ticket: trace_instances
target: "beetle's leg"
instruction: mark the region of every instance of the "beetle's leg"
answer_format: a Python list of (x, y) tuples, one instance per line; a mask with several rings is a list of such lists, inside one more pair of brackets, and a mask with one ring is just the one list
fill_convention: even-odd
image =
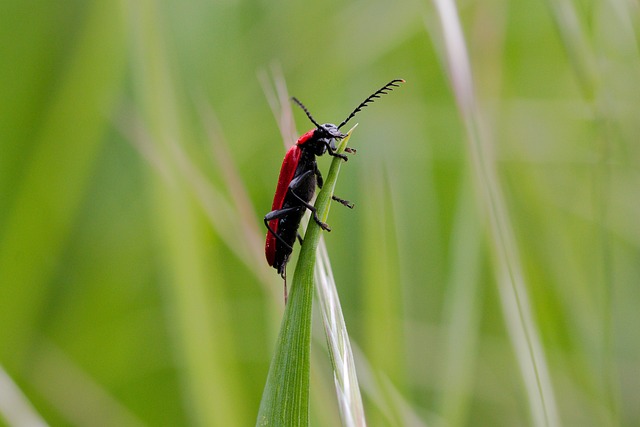
[[(302, 184), (305, 179), (311, 174), (315, 174), (317, 172), (314, 170), (308, 170), (291, 180), (289, 184), (288, 189), (291, 190), (298, 189)], [(317, 166), (316, 164), (316, 168), (317, 170)]]
[(284, 281), (284, 303), (286, 307), (288, 296), (287, 285), (286, 274), (286, 265), (281, 275)]
[(312, 212), (312, 216), (314, 220), (323, 230), (327, 231), (331, 231), (331, 228), (325, 223), (321, 221), (317, 214), (317, 212), (316, 208), (312, 205), (305, 201), (299, 196), (291, 189), (291, 194), (297, 199), (308, 209)]
[(334, 195), (332, 198), (334, 200), (351, 209), (355, 208), (354, 207), (354, 204), (346, 200), (340, 198)]
[(344, 151), (349, 153), (353, 154), (357, 153), (357, 150), (355, 148), (345, 147)]
[(315, 173), (317, 180), (317, 185), (321, 190), (323, 186), (323, 179), (319, 169), (318, 168), (316, 163), (314, 173)]
[[(354, 204), (346, 200), (340, 198), (336, 196), (332, 196), (332, 199), (351, 209), (353, 209), (354, 208)], [(322, 189), (323, 185), (323, 181), (322, 176), (316, 164), (315, 167), (315, 172), (317, 179), (317, 183), (318, 187)], [(355, 150), (352, 151), (355, 152)]]
[(303, 243), (303, 239), (302, 237), (298, 232), (297, 234), (297, 238), (299, 242), (302, 246)]
[(314, 173), (314, 170), (308, 170), (297, 178), (293, 179), (289, 185), (289, 190), (292, 195), (305, 207), (311, 211), (315, 222), (323, 229), (327, 231), (331, 231), (330, 227), (319, 219), (316, 208), (312, 205), (299, 196), (295, 191), (300, 184), (310, 173)]
[(289, 185), (289, 192), (304, 206), (311, 211), (315, 222), (325, 231), (331, 231), (330, 227), (319, 219), (316, 208), (312, 205), (299, 196), (295, 191), (301, 184), (306, 177), (310, 174), (315, 172), (312, 170), (308, 170), (301, 175), (293, 179)]
[(348, 161), (348, 157), (346, 155), (337, 153), (336, 152), (331, 146), (329, 142), (325, 142), (325, 144), (327, 148), (328, 154), (334, 157), (338, 157), (345, 161), (345, 162)]
[(293, 208), (288, 208), (277, 210), (272, 211), (266, 214), (264, 218), (264, 223), (269, 232), (275, 236), (281, 243), (291, 250), (293, 250), (292, 246), (290, 245), (281, 238), (281, 236), (274, 231), (269, 224), (270, 221), (274, 219), (279, 219), (299, 209), (298, 207), (291, 207)]
[(348, 161), (348, 157), (346, 155), (338, 153), (334, 150), (327, 144), (328, 154), (334, 157), (338, 157), (345, 161), (345, 162)]

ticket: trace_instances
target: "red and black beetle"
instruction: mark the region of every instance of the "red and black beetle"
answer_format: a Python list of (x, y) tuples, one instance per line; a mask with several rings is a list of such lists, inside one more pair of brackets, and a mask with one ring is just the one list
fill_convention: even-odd
[[(329, 226), (320, 220), (314, 207), (310, 202), (314, 195), (316, 186), (322, 189), (323, 181), (315, 158), (326, 152), (330, 155), (348, 161), (346, 155), (337, 153), (335, 141), (347, 136), (339, 130), (364, 107), (403, 82), (403, 79), (394, 79), (368, 97), (338, 126), (328, 123), (319, 125), (304, 105), (295, 97), (291, 99), (301, 107), (316, 128), (309, 131), (300, 137), (294, 145), (288, 150), (282, 163), (271, 212), (265, 215), (264, 222), (267, 229), (265, 252), (269, 265), (274, 267), (285, 281), (285, 302), (287, 293), (286, 286), (286, 265), (292, 252), (296, 237), (301, 239), (297, 232), (302, 216), (307, 209), (311, 211), (313, 220), (324, 230), (330, 231)], [(352, 204), (334, 196), (333, 199), (352, 209)]]

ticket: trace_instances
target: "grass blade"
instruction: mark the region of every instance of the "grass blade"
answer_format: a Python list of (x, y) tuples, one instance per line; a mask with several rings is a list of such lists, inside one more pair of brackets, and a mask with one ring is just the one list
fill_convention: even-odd
[(366, 421), (351, 347), (327, 251), (322, 238), (317, 252), (316, 279), (317, 287), (316, 289), (326, 334), (327, 344), (334, 372), (334, 378), (342, 422), (344, 426), (366, 426)]
[(457, 105), (466, 129), (472, 172), (478, 185), (477, 189), (488, 217), (490, 243), (494, 253), (495, 271), (505, 321), (516, 355), (526, 390), (533, 423), (538, 426), (560, 426), (551, 379), (538, 329), (532, 312), (520, 258), (501, 186), (497, 174), (487, 130), (476, 101), (470, 62), (456, 6), (454, 0), (434, 0), (443, 33), (445, 63), (448, 67), (449, 79), (455, 95)]
[(482, 253), (482, 234), (481, 221), (478, 217), (478, 209), (472, 195), (471, 181), (467, 178), (458, 198), (458, 205), (455, 216), (452, 240), (450, 273), (444, 305), (444, 322), (446, 326), (445, 365), (442, 370), (442, 392), (439, 403), (441, 416), (447, 426), (453, 427), (465, 425), (468, 421), (471, 403), (480, 335), (482, 294), (483, 290), (480, 284)]
[[(288, 300), (274, 354), (264, 390), (257, 420), (257, 426), (307, 426), (309, 422), (309, 390), (311, 319), (314, 284), (314, 275), (316, 254), (322, 230), (313, 220), (309, 222), (295, 271)], [(323, 188), (319, 193), (315, 203), (318, 215), (325, 222), (329, 212), (331, 200), (342, 160), (335, 156), (325, 180)], [(338, 149), (339, 153), (344, 152), (353, 128), (342, 141)]]
[[(118, 2), (95, 1), (86, 3), (86, 17), (57, 85), (51, 88), (51, 98), (43, 104), (43, 121), (29, 124), (34, 130), (34, 149), (17, 182), (14, 201), (2, 197), (2, 209), (8, 208), (2, 228), (0, 251), (0, 300), (4, 302), (0, 315), (0, 358), (7, 369), (15, 375), (23, 366), (28, 372), (27, 355), (38, 334), (38, 320), (50, 294), (50, 281), (63, 254), (66, 242), (71, 234), (76, 216), (103, 143), (103, 133), (106, 127), (104, 112), (108, 111), (114, 101), (124, 68), (124, 54), (123, 29)], [(4, 135), (1, 136), (0, 145), (4, 151)]]
[[(209, 225), (204, 214), (210, 213), (199, 206), (206, 195), (215, 194), (215, 188), (206, 184), (184, 154), (191, 141), (181, 118), (180, 80), (172, 73), (173, 57), (164, 40), (161, 7), (156, 0), (146, 0), (139, 2), (129, 2), (127, 10), (133, 45), (134, 96), (151, 143), (147, 148), (166, 168), (167, 183), (164, 175), (150, 173), (148, 184), (153, 219), (152, 228), (158, 239), (157, 253), (162, 267), (163, 301), (172, 337), (173, 350), (180, 367), (179, 374), (184, 386), (183, 392), (189, 417), (196, 425), (246, 425), (249, 417), (240, 394), (235, 346), (229, 313), (223, 286), (225, 282), (208, 236)], [(226, 404), (213, 406), (211, 402), (222, 402)], [(200, 195), (200, 201), (192, 193)], [(210, 286), (214, 282), (221, 286)], [(213, 203), (213, 198), (206, 201)]]

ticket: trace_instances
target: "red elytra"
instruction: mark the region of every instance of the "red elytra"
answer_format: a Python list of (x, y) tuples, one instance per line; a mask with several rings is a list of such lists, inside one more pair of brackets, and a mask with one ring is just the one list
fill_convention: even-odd
[[(296, 144), (289, 148), (284, 158), (280, 172), (272, 206), (272, 211), (281, 209), (289, 184), (293, 178), (301, 155), (301, 151), (298, 145), (305, 142), (313, 134), (314, 130), (311, 130), (298, 139)], [(276, 236), (272, 233), (267, 231), (265, 247), (265, 253), (269, 266), (273, 266), (275, 257), (276, 245)], [(269, 221), (269, 225), (277, 234), (279, 219), (273, 219)]]

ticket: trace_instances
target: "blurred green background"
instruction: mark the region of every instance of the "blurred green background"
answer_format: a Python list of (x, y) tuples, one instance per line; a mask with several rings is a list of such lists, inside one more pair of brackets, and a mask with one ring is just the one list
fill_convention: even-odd
[[(281, 279), (264, 262), (262, 217), (270, 208), (284, 147), (261, 81), (286, 83), (290, 94), (300, 98), (320, 122), (340, 122), (363, 98), (394, 77), (408, 82), (356, 116), (360, 125), (349, 143), (359, 151), (343, 168), (337, 194), (356, 203), (355, 211), (334, 207), (328, 221), (334, 231), (325, 235), (348, 327), (355, 346), (369, 425), (515, 426), (536, 424), (508, 327), (508, 306), (501, 300), (488, 220), (469, 158), (467, 136), (447, 75), (441, 29), (434, 5), (427, 1), (293, 1), (47, 0), (1, 1), (0, 6), (0, 366), (0, 419), (9, 426), (34, 413), (51, 425), (106, 426), (167, 425), (235, 426), (254, 424), (283, 308)], [(476, 94), (517, 247), (512, 254), (520, 266), (553, 390), (560, 424), (573, 426), (640, 425), (640, 168), (640, 15), (637, 1), (459, 1), (458, 6), (472, 64)], [(339, 425), (338, 410), (321, 324), (317, 322), (312, 346), (311, 415), (313, 425)], [(300, 133), (311, 127), (303, 113), (294, 109)], [(21, 390), (19, 401), (11, 400), (11, 383)]]

